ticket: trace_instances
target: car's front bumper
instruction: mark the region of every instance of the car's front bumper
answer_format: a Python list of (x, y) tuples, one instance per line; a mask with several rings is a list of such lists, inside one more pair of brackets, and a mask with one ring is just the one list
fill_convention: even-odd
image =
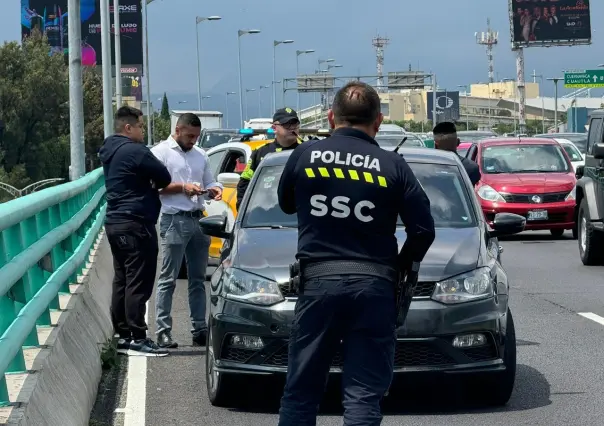
[[(414, 300), (405, 325), (398, 330), (394, 367), (394, 373), (464, 373), (495, 372), (505, 370), (502, 357), (505, 341), (505, 330), (507, 306), (507, 298), (500, 298), (455, 305), (444, 305), (426, 298)], [(287, 370), (288, 356), (288, 339), (295, 301), (289, 300), (271, 308), (258, 307), (221, 299), (217, 306), (222, 306), (221, 313), (211, 313), (210, 330), (216, 370), (224, 373), (262, 375), (284, 374)], [(487, 345), (463, 349), (454, 347), (452, 343), (456, 336), (471, 333), (481, 333), (487, 338)], [(235, 335), (259, 336), (264, 345), (260, 349), (232, 345), (231, 338)], [(332, 361), (331, 372), (335, 374), (341, 373), (343, 364), (342, 355), (338, 352)]]
[[(504, 203), (487, 202), (481, 199), (481, 205), (486, 220), (492, 227), (494, 218), (497, 213), (513, 213), (523, 216), (527, 218), (525, 229), (530, 230), (571, 229), (575, 226), (576, 216), (576, 201), (568, 201), (552, 203), (537, 204), (519, 203)], [(528, 219), (529, 211), (546, 210), (548, 213), (548, 220), (538, 220), (532, 221)]]

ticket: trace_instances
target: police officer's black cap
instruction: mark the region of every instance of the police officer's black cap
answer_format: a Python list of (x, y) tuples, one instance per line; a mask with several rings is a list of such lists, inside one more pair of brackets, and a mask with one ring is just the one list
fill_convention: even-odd
[(278, 109), (275, 113), (273, 117), (273, 122), (277, 122), (281, 124), (285, 124), (297, 122), (300, 122), (296, 111), (290, 108), (281, 108), (283, 109)]

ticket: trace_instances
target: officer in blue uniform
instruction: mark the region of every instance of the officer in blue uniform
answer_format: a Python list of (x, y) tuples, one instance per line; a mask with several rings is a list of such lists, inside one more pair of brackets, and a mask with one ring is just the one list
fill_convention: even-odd
[[(300, 263), (300, 286), (290, 338), (287, 382), (281, 404), (279, 426), (299, 426), (314, 425), (333, 356), (339, 348), (343, 356), (343, 387), (344, 425), (372, 426), (381, 424), (380, 401), (391, 384), (396, 337), (396, 316), (395, 286), (399, 271), (408, 269), (413, 262), (421, 262), (435, 238), (435, 231), (428, 198), (408, 165), (399, 153), (382, 150), (374, 139), (383, 118), (380, 112), (380, 98), (372, 86), (354, 80), (337, 92), (328, 117), (330, 125), (334, 130), (330, 138), (303, 143), (293, 152), (287, 162), (279, 184), (278, 193), (280, 207), (287, 214), (297, 213), (299, 234), (297, 259)], [(395, 235), (397, 216), (401, 217), (406, 229), (407, 239), (400, 253)]]
[(244, 171), (242, 173), (237, 188), (237, 197), (236, 208), (239, 208), (249, 184), (253, 176), (256, 169), (264, 157), (270, 153), (278, 152), (296, 148), (301, 141), (298, 135), (300, 125), (300, 121), (296, 112), (290, 108), (283, 108), (276, 111), (273, 117), (272, 128), (275, 134), (275, 141), (262, 146), (253, 151)]

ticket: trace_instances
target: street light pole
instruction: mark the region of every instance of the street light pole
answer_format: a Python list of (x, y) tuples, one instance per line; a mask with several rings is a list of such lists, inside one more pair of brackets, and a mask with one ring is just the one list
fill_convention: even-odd
[(229, 126), (229, 118), (228, 113), (229, 115), (229, 109), (228, 104), (229, 104), (228, 100), (228, 96), (230, 95), (237, 94), (234, 92), (226, 92), (225, 111), (225, 115), (226, 127), (228, 130)]
[[(272, 82), (276, 81), (276, 47), (281, 44), (290, 44), (294, 42), (294, 40), (281, 40), (283, 41), (274, 40), (273, 45), (273, 73)], [(272, 85), (272, 107), (273, 111), (276, 110), (276, 87), (274, 83)]]
[(100, 0), (101, 35), (102, 63), (103, 89), (104, 135), (105, 139), (114, 133), (113, 124), (113, 107), (112, 100), (113, 94), (111, 62), (112, 64), (111, 55), (110, 22), (109, 7), (109, 0)]
[[(312, 50), (297, 50), (296, 53), (296, 86), (297, 100), (296, 109), (299, 114), (300, 112), (300, 93), (298, 89), (298, 79), (300, 74), (299, 71), (299, 56), (303, 54), (305, 54), (314, 53), (315, 51), (311, 49)], [(282, 88), (285, 90), (285, 87)]]
[(256, 90), (254, 89), (245, 89), (245, 94), (246, 92), (245, 99), (245, 120), (246, 122), (249, 118), (248, 110), (249, 104), (248, 106), (249, 102), (248, 94), (249, 92), (253, 92)]
[(555, 108), (554, 115), (554, 119), (555, 133), (559, 133), (558, 126), (558, 82), (562, 79), (561, 78), (554, 78), (550, 78), (546, 79), (554, 82), (555, 88), (555, 103), (554, 110)]
[[(146, 108), (147, 120), (147, 146), (150, 147), (153, 145), (153, 135), (155, 127), (154, 118), (151, 111), (150, 79), (149, 72), (149, 49), (148, 26), (148, 5), (155, 0), (146, 0), (144, 7), (144, 43), (145, 47), (143, 59), (143, 71), (145, 75), (146, 94), (147, 102)], [(151, 120), (153, 120), (153, 131), (152, 128)]]
[(202, 17), (196, 16), (196, 39), (197, 61), (197, 74), (198, 96), (198, 109), (201, 111), (203, 107), (201, 89), (201, 81), (200, 60), (199, 34), (199, 24), (204, 21), (210, 21), (221, 20), (221, 17), (219, 16)]
[(258, 103), (259, 109), (258, 111), (259, 117), (262, 117), (262, 110), (261, 93), (262, 89), (269, 89), (272, 87), (270, 86), (261, 85), (259, 88), (258, 97)]
[(119, 0), (114, 0), (114, 33), (115, 55), (116, 83), (115, 82), (116, 103), (116, 107), (119, 109), (122, 105), (123, 102), (122, 97), (122, 83), (123, 83), (121, 75), (121, 35), (120, 12)]
[(80, 4), (79, 0), (69, 0), (68, 7), (71, 12), (68, 16), (69, 75), (69, 99), (70, 121), (70, 176), (71, 180), (76, 180), (85, 175), (84, 119), (83, 104), (83, 93), (81, 43), (81, 23)]
[(260, 33), (260, 30), (238, 30), (238, 66), (239, 88), (239, 102), (240, 118), (242, 122), (244, 121), (243, 110), (243, 97), (242, 76), (241, 51), (241, 36), (248, 34), (256, 34)]
[(466, 85), (458, 85), (458, 88), (464, 88), (465, 92), (465, 97), (466, 117), (466, 131), (470, 130), (469, 129), (469, 116), (468, 97), (468, 86)]

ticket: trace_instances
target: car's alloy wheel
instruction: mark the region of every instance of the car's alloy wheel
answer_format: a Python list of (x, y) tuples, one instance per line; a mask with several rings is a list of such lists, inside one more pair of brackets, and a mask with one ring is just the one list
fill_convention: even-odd
[(581, 260), (584, 265), (600, 265), (604, 259), (604, 236), (598, 231), (594, 229), (590, 221), (588, 206), (586, 199), (584, 198), (581, 203), (578, 215), (578, 237), (579, 253)]
[(231, 377), (217, 371), (215, 367), (215, 357), (213, 347), (212, 331), (210, 327), (208, 327), (208, 336), (206, 348), (206, 380), (208, 396), (210, 401), (213, 406), (223, 407), (227, 407), (232, 400), (232, 393), (233, 389)]
[(515, 329), (512, 314), (508, 307), (505, 342), (503, 359), (506, 370), (498, 373), (486, 373), (477, 376), (473, 382), (474, 386), (473, 393), (480, 401), (490, 406), (502, 406), (508, 403), (513, 391), (515, 381), (517, 362), (517, 351)]

